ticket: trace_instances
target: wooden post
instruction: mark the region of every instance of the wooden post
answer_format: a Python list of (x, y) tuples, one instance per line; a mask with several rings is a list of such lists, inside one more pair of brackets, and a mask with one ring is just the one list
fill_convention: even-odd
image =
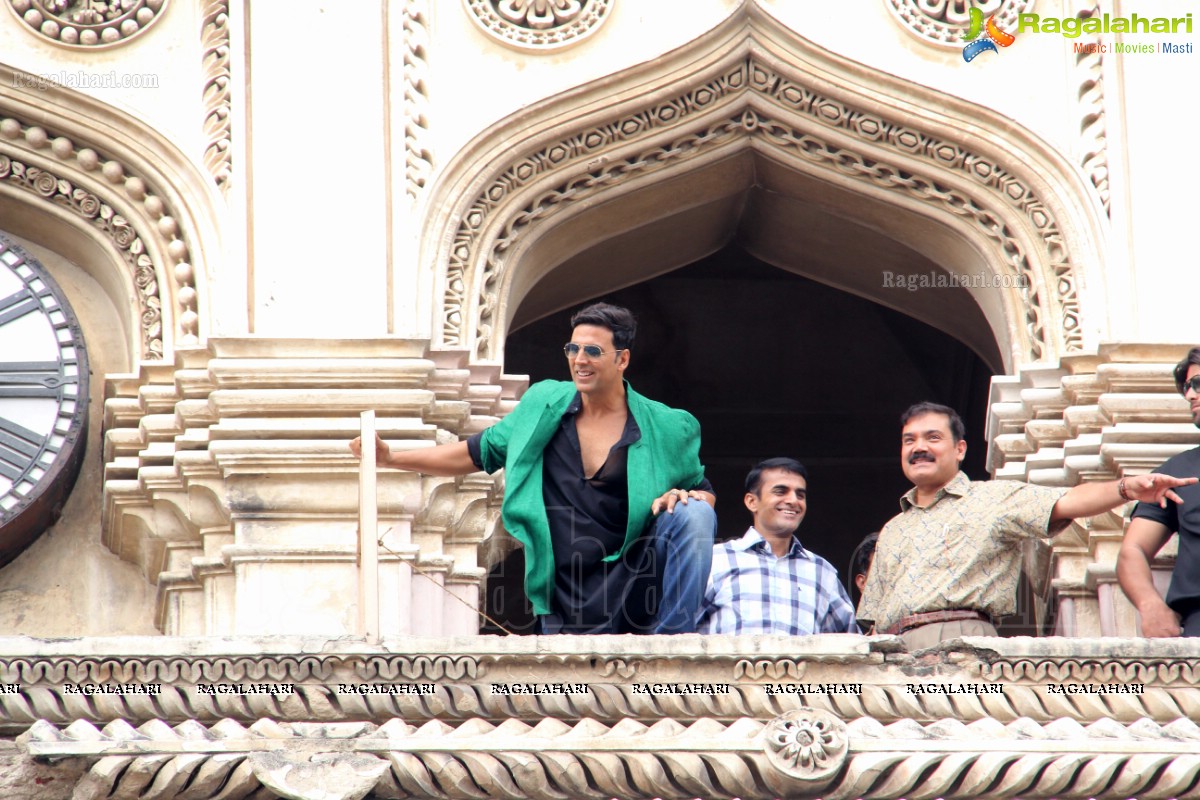
[(361, 412), (361, 429), (362, 455), (360, 467), (359, 521), (357, 557), (358, 575), (358, 632), (365, 637), (368, 643), (377, 644), (380, 640), (379, 578), (378, 557), (378, 527), (375, 412), (370, 410)]

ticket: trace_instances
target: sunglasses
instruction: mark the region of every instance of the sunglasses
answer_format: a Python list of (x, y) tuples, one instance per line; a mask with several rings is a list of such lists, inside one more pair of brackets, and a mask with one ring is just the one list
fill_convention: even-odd
[[(569, 343), (563, 346), (563, 351), (568, 359), (573, 359), (577, 357), (581, 351), (590, 359), (598, 359), (606, 353), (600, 346), (592, 344), (582, 345), (574, 343)], [(618, 353), (623, 349), (616, 349), (610, 352)]]
[(1189, 389), (1194, 392), (1200, 395), (1200, 373), (1190, 379), (1184, 381), (1181, 390), (1181, 394), (1186, 395)]

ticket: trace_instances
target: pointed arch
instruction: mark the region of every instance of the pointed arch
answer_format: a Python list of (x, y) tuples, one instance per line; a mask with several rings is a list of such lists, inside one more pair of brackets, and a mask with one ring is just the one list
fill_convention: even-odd
[[(520, 296), (549, 265), (524, 257), (568, 220), (647, 187), (742, 157), (781, 167), (844, 199), (837, 213), (853, 216), (856, 201), (896, 212), (874, 215), (869, 225), (968, 282), (982, 271), (995, 283), (975, 293), (1009, 367), (1050, 360), (1085, 347), (1080, 307), (1082, 274), (1103, 277), (1103, 218), (1077, 170), (1038, 137), (985, 108), (871, 69), (820, 48), (781, 24), (751, 1), (707, 35), (663, 57), (551, 98), (485, 130), (451, 162), (432, 194), (424, 240), (439, 277), (434, 339), (445, 346), (470, 347), (478, 360), (497, 359)], [(678, 191), (648, 209), (639, 223), (664, 217), (697, 200), (696, 191)], [(871, 298), (900, 308), (904, 302), (876, 294)], [(872, 297), (871, 287), (846, 285), (849, 290)], [(570, 245), (557, 242), (560, 259)], [(820, 278), (838, 286), (837, 275)], [(757, 167), (744, 180), (753, 185)]]
[(122, 313), (131, 362), (168, 358), (176, 345), (201, 343), (207, 332), (209, 260), (221, 254), (217, 223), (217, 204), (210, 181), (166, 138), (139, 120), (98, 100), (0, 64), (0, 83), (14, 88), (0, 96), (0, 207), (4, 208), (5, 227), (14, 233), (72, 257), (92, 273)]

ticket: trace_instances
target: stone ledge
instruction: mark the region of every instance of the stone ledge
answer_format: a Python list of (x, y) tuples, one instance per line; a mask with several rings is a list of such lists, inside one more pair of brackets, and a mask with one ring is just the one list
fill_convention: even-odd
[(79, 784), (87, 797), (196, 798), (245, 796), (264, 788), (281, 796), (303, 800), (358, 800), (372, 793), (377, 797), (477, 798), (648, 797), (832, 798), (969, 797), (1191, 797), (1200, 771), (1200, 727), (1182, 718), (1164, 726), (1143, 718), (1127, 726), (1107, 719), (1085, 726), (1066, 718), (1047, 723), (943, 720), (924, 726), (908, 720), (887, 725), (871, 719), (845, 721), (820, 709), (798, 708), (768, 720), (738, 719), (726, 724), (707, 718), (685, 725), (670, 719), (647, 725), (627, 719), (610, 726), (589, 719), (572, 724), (546, 718), (533, 726), (512, 719), (497, 726), (476, 718), (455, 726), (432, 720), (418, 727), (393, 719), (384, 724), (290, 725), (263, 718), (247, 728), (227, 718), (208, 728), (192, 723), (171, 727), (155, 719), (136, 729), (121, 721), (100, 729), (80, 721), (63, 730), (39, 720), (17, 742), (32, 758), (84, 760), (90, 768)]
[(374, 647), (357, 638), (269, 637), (239, 639), (152, 637), (45, 640), (0, 637), (0, 732), (16, 734), (40, 718), (60, 726), (82, 721), (101, 726), (120, 719), (134, 725), (157, 719), (176, 724), (191, 720), (209, 724), (225, 718), (248, 723), (263, 717), (290, 723), (490, 720), (591, 719), (611, 724), (626, 720), (770, 719), (805, 706), (845, 719), (999, 721), (1072, 719), (1085, 724), (1109, 718), (1128, 725), (1146, 717), (1162, 724), (1200, 716), (1200, 642), (1185, 640), (968, 638), (911, 654), (897, 638), (884, 636), (741, 637), (687, 635), (670, 637), (515, 637), (393, 638)]

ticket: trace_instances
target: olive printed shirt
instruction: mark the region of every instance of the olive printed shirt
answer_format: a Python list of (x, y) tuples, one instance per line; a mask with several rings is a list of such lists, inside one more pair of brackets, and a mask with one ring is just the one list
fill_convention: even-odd
[(1032, 538), (1049, 538), (1067, 526), (1065, 521), (1051, 527), (1050, 516), (1055, 504), (1069, 490), (1006, 480), (972, 482), (960, 470), (925, 509), (916, 505), (916, 487), (900, 498), (901, 512), (882, 529), (857, 615), (860, 620), (874, 623), (880, 633), (909, 615), (941, 610), (964, 609), (983, 611), (995, 618), (1016, 612), (1016, 593), (1023, 553), (1022, 543)]

